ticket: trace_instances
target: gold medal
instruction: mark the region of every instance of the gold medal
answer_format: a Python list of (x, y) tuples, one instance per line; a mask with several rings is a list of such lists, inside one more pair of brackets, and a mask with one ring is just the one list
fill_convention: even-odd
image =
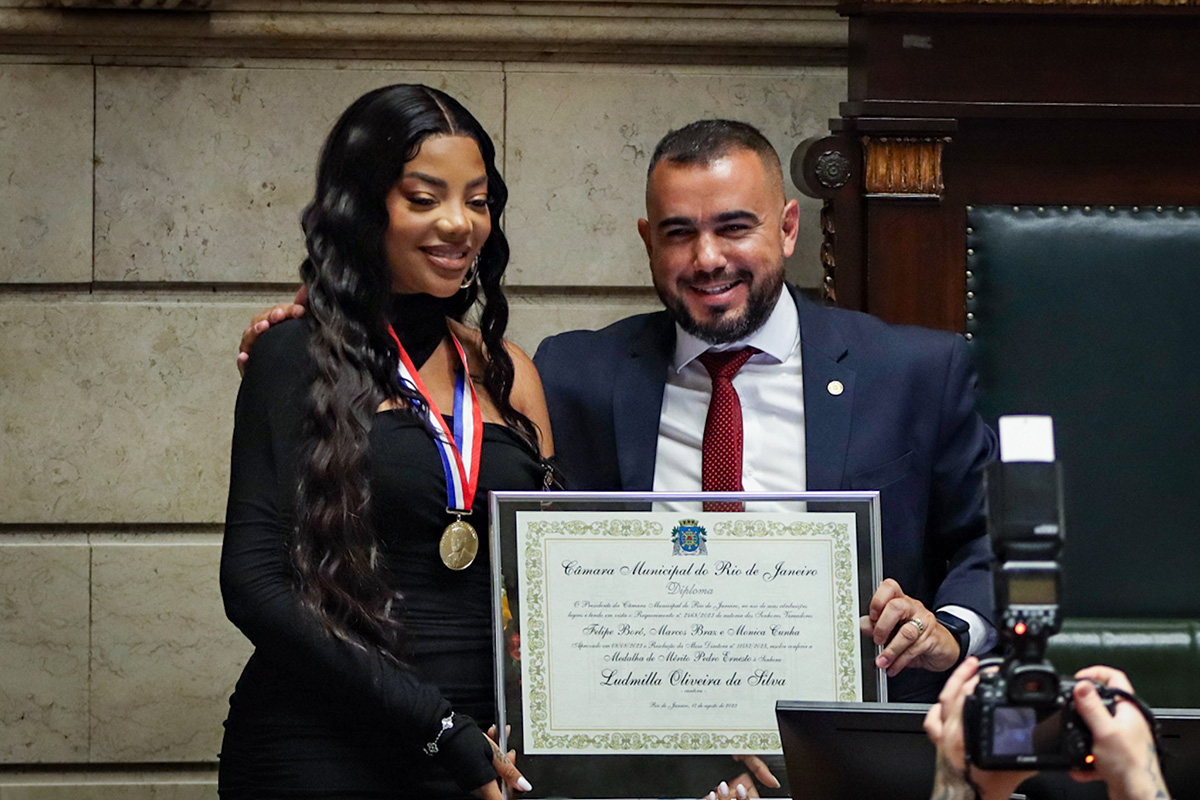
[(395, 342), (400, 360), (398, 371), (401, 382), (415, 388), (424, 400), (424, 413), (427, 417), (431, 431), (435, 431), (434, 444), (438, 447), (445, 472), (447, 497), (446, 511), (456, 518), (444, 530), (439, 542), (439, 554), (446, 568), (457, 571), (465, 569), (473, 563), (479, 551), (479, 537), (473, 526), (462, 520), (462, 514), (470, 514), (477, 487), (483, 434), (482, 415), (470, 377), (467, 356), (458, 340), (451, 331), (450, 336), (458, 353), (461, 369), (457, 372), (454, 395), (454, 427), (448, 426), (396, 333), (389, 324), (388, 330)]
[(465, 569), (472, 564), (479, 550), (479, 538), (475, 529), (468, 523), (460, 519), (456, 519), (445, 528), (439, 542), (439, 551), (442, 562), (450, 569), (457, 571)]

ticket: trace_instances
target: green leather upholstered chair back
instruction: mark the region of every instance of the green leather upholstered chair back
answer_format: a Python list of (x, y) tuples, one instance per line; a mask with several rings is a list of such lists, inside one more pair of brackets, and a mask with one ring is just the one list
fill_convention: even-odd
[(1179, 208), (1043, 207), (991, 206), (968, 209), (968, 335), (974, 345), (980, 373), (981, 407), (990, 421), (1006, 413), (1044, 413), (1054, 416), (1058, 453), (1065, 472), (1066, 532), (1064, 607), (1069, 617), (1200, 618), (1200, 210)]

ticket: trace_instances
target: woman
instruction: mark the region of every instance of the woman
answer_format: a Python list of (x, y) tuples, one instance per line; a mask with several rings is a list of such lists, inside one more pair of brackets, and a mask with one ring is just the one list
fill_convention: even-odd
[[(322, 150), (315, 197), (303, 213), (308, 255), (301, 268), (309, 309), (303, 318), (274, 326), (258, 340), (238, 397), (221, 580), (227, 614), (256, 646), (231, 698), (221, 758), (221, 797), (394, 797), (399, 795), (500, 797), (497, 774), (516, 789), (530, 787), (474, 722), (493, 722), (490, 579), (486, 539), (488, 490), (543, 487), (552, 443), (540, 382), (528, 356), (502, 339), (508, 311), (500, 286), (509, 253), (499, 222), (507, 196), (487, 133), (463, 107), (445, 94), (423, 86), (397, 85), (373, 91), (356, 101), (336, 123)], [(477, 331), (461, 321), (483, 293)]]

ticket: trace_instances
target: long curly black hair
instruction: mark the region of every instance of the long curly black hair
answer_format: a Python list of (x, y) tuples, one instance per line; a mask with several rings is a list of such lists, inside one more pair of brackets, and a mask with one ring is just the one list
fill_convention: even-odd
[(495, 149), (486, 131), (464, 107), (445, 93), (425, 86), (400, 84), (377, 89), (356, 100), (339, 118), (325, 142), (319, 163), (315, 196), (301, 216), (308, 252), (300, 270), (308, 295), (309, 350), (315, 366), (301, 438), (302, 453), (292, 560), (301, 598), (332, 634), (360, 646), (375, 648), (390, 658), (401, 660), (401, 639), (396, 604), (400, 597), (385, 576), (378, 535), (371, 522), (367, 439), (374, 412), (385, 398), (398, 398), (408, 407), (418, 396), (397, 378), (398, 352), (387, 330), (386, 312), (393, 282), (383, 243), (389, 220), (386, 197), (427, 138), (445, 135), (468, 136), (477, 143), (486, 168), (492, 228), (479, 256), (479, 281), (451, 298), (451, 316), (459, 320), (482, 298), (479, 320), (485, 355), (484, 387), (507, 424), (536, 444), (535, 425), (510, 405), (514, 368), (502, 339), (508, 320), (508, 306), (500, 286), (510, 252), (500, 225), (508, 191), (495, 166)]

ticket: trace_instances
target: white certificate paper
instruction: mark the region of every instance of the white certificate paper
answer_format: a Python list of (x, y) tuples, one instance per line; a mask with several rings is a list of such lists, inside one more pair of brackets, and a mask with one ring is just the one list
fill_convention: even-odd
[(524, 567), (519, 572), (522, 692), (527, 754), (767, 753), (781, 751), (774, 710), (777, 699), (858, 701), (862, 699), (855, 516), (851, 513), (770, 513), (516, 512), (517, 548)]

